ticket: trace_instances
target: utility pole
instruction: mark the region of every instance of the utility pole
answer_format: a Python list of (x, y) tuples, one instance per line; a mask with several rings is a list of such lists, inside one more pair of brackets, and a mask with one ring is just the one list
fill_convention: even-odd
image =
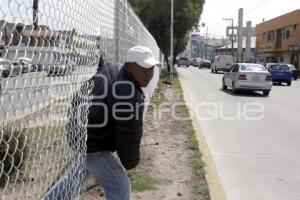
[(207, 44), (208, 40), (208, 26), (206, 27), (206, 31), (205, 44), (205, 59), (207, 59), (207, 55), (208, 43)]
[(243, 39), (243, 8), (240, 8), (238, 12), (238, 30), (237, 28), (238, 41), (237, 62), (243, 62), (243, 45), (242, 47)]
[(174, 72), (174, 65), (173, 60), (174, 60), (173, 56), (174, 50), (173, 43), (174, 35), (173, 37), (174, 31), (174, 26), (173, 28), (174, 24), (174, 0), (171, 0), (171, 25), (170, 30), (171, 28), (170, 34), (171, 32), (170, 36), (171, 34), (170, 43), (170, 66), (171, 78), (173, 78)]
[(232, 52), (232, 56), (234, 57), (234, 19), (232, 18), (223, 18), (223, 20), (227, 21), (231, 21), (231, 36), (230, 36), (232, 44), (231, 47), (232, 45), (232, 50), (231, 48)]
[(38, 5), (39, 1), (38, 3), (39, 0), (34, 0), (33, 3), (33, 22), (34, 30), (37, 30), (38, 28)]
[(247, 31), (246, 40), (245, 58), (247, 62), (250, 62), (251, 60), (251, 28), (252, 24), (251, 21), (247, 21), (247, 29), (246, 27)]
[(115, 48), (114, 53), (114, 61), (115, 63), (119, 63), (120, 59), (120, 27), (120, 0), (116, 0), (115, 3), (114, 26), (114, 44)]

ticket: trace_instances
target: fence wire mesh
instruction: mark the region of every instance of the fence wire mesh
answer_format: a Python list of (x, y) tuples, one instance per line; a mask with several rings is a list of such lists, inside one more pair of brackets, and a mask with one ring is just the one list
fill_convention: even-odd
[[(79, 176), (74, 177), (74, 184), (65, 187), (71, 199), (80, 199), (81, 184), (84, 178), (86, 143), (87, 135), (86, 131), (88, 106), (83, 107), (81, 119), (83, 123), (68, 123), (70, 105), (80, 88), (84, 88), (81, 100), (75, 103), (89, 105), (90, 93), (93, 87), (93, 82), (88, 80), (96, 73), (100, 56), (104, 57), (107, 62), (121, 63), (125, 61), (126, 51), (131, 47), (137, 45), (143, 45), (152, 49), (156, 60), (162, 60), (158, 46), (153, 38), (132, 10), (127, 0), (0, 0), (0, 199), (39, 199), (60, 179), (72, 170), (76, 170)], [(80, 138), (77, 149), (70, 149), (68, 142), (67, 128), (72, 130), (74, 138)], [(147, 89), (153, 92), (155, 82)]]

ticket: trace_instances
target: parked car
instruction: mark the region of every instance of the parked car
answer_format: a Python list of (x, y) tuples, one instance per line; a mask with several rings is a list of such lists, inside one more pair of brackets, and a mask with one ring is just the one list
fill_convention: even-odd
[(195, 58), (191, 61), (191, 65), (196, 67), (200, 67), (201, 62), (201, 58)]
[(294, 65), (292, 64), (287, 64), (289, 68), (290, 72), (291, 71), (293, 79), (296, 80), (298, 79), (298, 71)]
[(190, 62), (189, 58), (185, 57), (180, 57), (177, 62), (178, 67), (182, 66), (180, 65), (186, 65), (184, 66), (189, 67), (190, 63)]
[(45, 69), (45, 65), (41, 64), (31, 64), (29, 68), (30, 68), (29, 71), (32, 72), (37, 72), (48, 71)]
[(291, 86), (292, 80), (292, 74), (287, 64), (272, 64), (274, 65), (270, 65), (269, 70), (272, 76), (272, 81), (281, 84), (283, 82), (287, 84), (289, 86)]
[(47, 65), (48, 75), (49, 76), (62, 76), (70, 74), (72, 74), (75, 69), (75, 63), (66, 61), (57, 61), (53, 63)]
[(222, 89), (225, 90), (229, 87), (231, 88), (233, 93), (235, 93), (241, 90), (252, 91), (262, 91), (265, 96), (268, 96), (272, 88), (272, 76), (264, 66), (260, 64), (244, 63), (240, 63), (236, 64), (233, 64), (229, 70), (226, 71), (224, 75), (222, 81)]
[(22, 63), (14, 61), (13, 62), (9, 62), (6, 66), (2, 73), (3, 77), (6, 78), (14, 76), (19, 76), (25, 73), (28, 73), (29, 71), (30, 65), (25, 63)]
[(200, 64), (200, 68), (207, 67), (205, 68), (210, 68), (211, 66), (211, 60), (206, 59), (202, 59)]
[(25, 64), (31, 64), (32, 63), (32, 59), (27, 57), (20, 57), (18, 58), (14, 61), (20, 63)]
[(10, 64), (10, 62), (4, 59), (0, 58), (0, 80), (3, 78), (7, 78), (9, 76), (9, 72), (8, 68)]
[(218, 73), (218, 71), (224, 71), (224, 72), (228, 70), (232, 65), (234, 63), (233, 56), (229, 55), (218, 55), (220, 56), (216, 56), (212, 64), (211, 65), (211, 72), (213, 73), (215, 73), (213, 72)]
[(9, 64), (9, 61), (8, 61), (4, 59), (1, 59), (0, 57), (0, 96), (2, 93), (2, 87), (1, 82), (2, 78), (4, 78), (3, 74), (5, 70)]

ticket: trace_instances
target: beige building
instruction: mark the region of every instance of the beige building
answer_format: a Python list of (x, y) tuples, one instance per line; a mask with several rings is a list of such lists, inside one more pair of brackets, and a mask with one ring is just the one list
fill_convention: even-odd
[(256, 40), (257, 56), (258, 60), (265, 62), (278, 62), (291, 63), (295, 65), (299, 70), (300, 60), (300, 9), (291, 12), (286, 14), (264, 22), (257, 25), (256, 28)]

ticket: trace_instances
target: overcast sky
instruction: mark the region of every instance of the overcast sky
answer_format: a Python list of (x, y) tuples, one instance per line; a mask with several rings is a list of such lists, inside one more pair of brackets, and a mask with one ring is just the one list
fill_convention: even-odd
[[(237, 25), (238, 21), (238, 8), (244, 8), (244, 26), (246, 26), (246, 21), (252, 21), (252, 26), (262, 22), (262, 19), (268, 20), (281, 15), (295, 10), (300, 8), (300, 0), (206, 0), (201, 18), (201, 23), (204, 22), (208, 27), (208, 31), (209, 35), (213, 37), (217, 37), (226, 36), (226, 28), (231, 22), (227, 21), (223, 21), (222, 18), (234, 18), (234, 24)], [(206, 32), (206, 28), (201, 28), (202, 34)]]

